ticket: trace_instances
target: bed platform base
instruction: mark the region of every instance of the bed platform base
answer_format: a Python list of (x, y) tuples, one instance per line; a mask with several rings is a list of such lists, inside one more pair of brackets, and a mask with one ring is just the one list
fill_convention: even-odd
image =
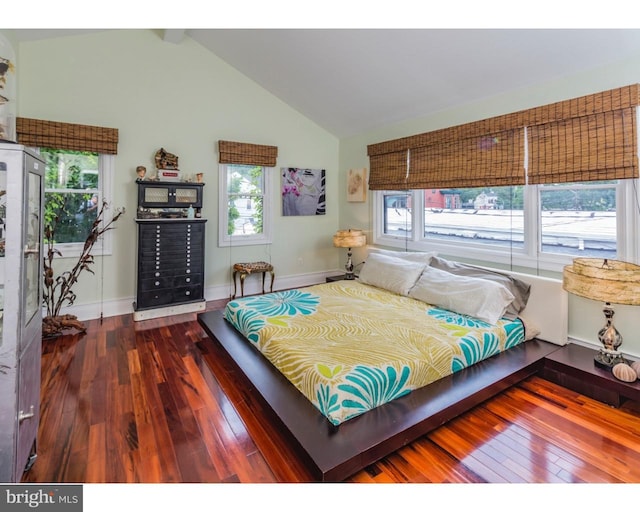
[(198, 314), (198, 322), (213, 341), (222, 347), (249, 381), (289, 438), (294, 448), (317, 481), (339, 482), (495, 395), (541, 370), (546, 356), (560, 348), (556, 344), (534, 339), (377, 408), (335, 427), (256, 349), (223, 318), (223, 312), (219, 310)]

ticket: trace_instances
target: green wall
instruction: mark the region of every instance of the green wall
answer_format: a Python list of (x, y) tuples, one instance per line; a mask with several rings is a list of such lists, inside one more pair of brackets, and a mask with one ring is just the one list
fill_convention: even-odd
[[(187, 36), (178, 44), (163, 41), (161, 32), (152, 30), (113, 30), (96, 33), (21, 43), (18, 48), (18, 116), (116, 128), (120, 131), (114, 186), (114, 207), (124, 206), (128, 211), (115, 226), (112, 256), (98, 257), (95, 265), (96, 275), (84, 274), (78, 284), (76, 305), (106, 303), (105, 312), (113, 314), (132, 310), (130, 300), (135, 294), (136, 226), (134, 221), (136, 206), (135, 166), (142, 165), (154, 170), (153, 156), (160, 147), (178, 155), (180, 169), (188, 175), (203, 171), (205, 180), (203, 217), (208, 218), (206, 236), (206, 289), (208, 299), (228, 297), (232, 291), (230, 269), (233, 261), (271, 260), (276, 270), (276, 288), (296, 283), (305, 275), (319, 276), (338, 267), (340, 253), (332, 247), (331, 238), (338, 228), (338, 139), (263, 89)], [(272, 192), (275, 203), (273, 245), (226, 248), (218, 248), (218, 163), (217, 143), (220, 139), (278, 146), (279, 151)], [(281, 213), (278, 170), (282, 166), (326, 169), (327, 215), (312, 217), (283, 217)], [(82, 314), (92, 316), (87, 308)]]

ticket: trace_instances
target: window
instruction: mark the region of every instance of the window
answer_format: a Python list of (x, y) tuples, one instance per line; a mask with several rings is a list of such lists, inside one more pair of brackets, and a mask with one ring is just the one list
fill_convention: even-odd
[(425, 205), (424, 214), (424, 238), (428, 241), (457, 243), (472, 240), (476, 243), (486, 244), (496, 248), (509, 247), (523, 248), (523, 187), (517, 186), (508, 187), (474, 188), (439, 190), (440, 201), (432, 201), (432, 205)]
[(271, 242), (271, 206), (269, 199), (270, 182), (268, 178), (271, 174), (268, 167), (254, 165), (220, 164), (219, 168), (221, 201), (219, 220), (219, 246), (263, 244)]
[(539, 203), (541, 251), (546, 253), (567, 254), (573, 257), (581, 256), (586, 257), (616, 259), (618, 254), (617, 243), (617, 220), (616, 181), (551, 185), (541, 185), (538, 191)]
[[(578, 255), (638, 262), (640, 254), (640, 201), (638, 197), (638, 135), (640, 85), (636, 84), (485, 119), (366, 146), (370, 164), (369, 189), (379, 191), (374, 196), (374, 243), (414, 249), (437, 250), (447, 255), (494, 263), (502, 263), (557, 272)], [(383, 191), (409, 188), (404, 228), (398, 226), (386, 197), (399, 193)]]
[(637, 180), (613, 180), (596, 182), (520, 186), (400, 191), (379, 191), (374, 194), (374, 225), (375, 243), (413, 250), (436, 250), (442, 254), (492, 263), (512, 264), (525, 267), (559, 271), (576, 256), (632, 260), (637, 257), (639, 241), (638, 231), (639, 219), (637, 192)]
[[(52, 224), (56, 218), (54, 235), (56, 247), (64, 257), (74, 257), (79, 255), (84, 243), (103, 201), (111, 204), (110, 192), (113, 170), (113, 156), (100, 154), (92, 152), (41, 148), (39, 152), (46, 162), (45, 187), (45, 225)], [(103, 253), (110, 254), (111, 242), (110, 232), (106, 232), (94, 247)]]

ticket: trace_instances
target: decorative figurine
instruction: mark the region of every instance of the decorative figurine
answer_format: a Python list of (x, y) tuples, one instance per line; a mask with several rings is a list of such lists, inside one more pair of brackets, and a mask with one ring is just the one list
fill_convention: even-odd
[(157, 175), (160, 180), (165, 181), (180, 181), (180, 171), (178, 167), (178, 158), (176, 155), (169, 153), (162, 148), (155, 153), (155, 161), (157, 169)]
[(155, 161), (157, 169), (178, 169), (178, 158), (176, 155), (169, 153), (162, 148), (156, 152), (155, 157)]
[(146, 167), (142, 166), (137, 166), (136, 169), (136, 173), (138, 177), (138, 179), (142, 181), (143, 180), (145, 179), (146, 171)]

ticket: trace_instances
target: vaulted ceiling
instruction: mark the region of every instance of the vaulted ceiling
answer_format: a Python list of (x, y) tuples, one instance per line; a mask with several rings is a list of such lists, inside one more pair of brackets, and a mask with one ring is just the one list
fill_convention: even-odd
[[(286, 103), (338, 137), (346, 137), (389, 124), (430, 114), (494, 96), (505, 92), (539, 84), (592, 69), (640, 54), (640, 30), (636, 29), (190, 29), (182, 30), (170, 29), (163, 32), (164, 41), (177, 45), (187, 35)], [(47, 30), (43, 31), (16, 30), (19, 39), (65, 35), (82, 31)]]

